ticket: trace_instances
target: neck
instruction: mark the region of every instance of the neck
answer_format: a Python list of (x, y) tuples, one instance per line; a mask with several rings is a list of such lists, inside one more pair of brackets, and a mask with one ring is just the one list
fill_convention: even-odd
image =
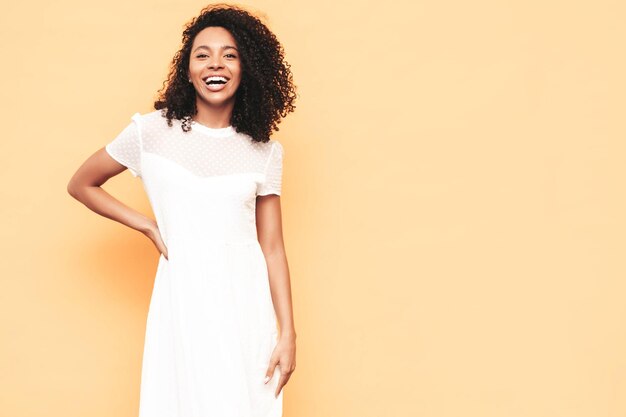
[(211, 128), (224, 128), (231, 125), (230, 120), (231, 120), (234, 104), (233, 102), (229, 102), (219, 105), (213, 105), (204, 101), (198, 100), (196, 104), (197, 112), (193, 117), (196, 122)]

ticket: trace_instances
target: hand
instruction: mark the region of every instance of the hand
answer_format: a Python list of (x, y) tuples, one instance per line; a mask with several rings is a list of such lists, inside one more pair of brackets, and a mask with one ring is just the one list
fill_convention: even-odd
[(295, 337), (287, 336), (283, 337), (281, 336), (272, 354), (266, 374), (265, 383), (267, 383), (272, 378), (276, 366), (280, 364), (280, 370), (281, 374), (275, 394), (275, 398), (277, 398), (280, 392), (289, 379), (295, 369), (296, 363), (295, 358), (296, 348)]
[(151, 220), (144, 232), (147, 237), (151, 239), (161, 254), (168, 260), (168, 251), (166, 246), (161, 236), (160, 231), (156, 222)]

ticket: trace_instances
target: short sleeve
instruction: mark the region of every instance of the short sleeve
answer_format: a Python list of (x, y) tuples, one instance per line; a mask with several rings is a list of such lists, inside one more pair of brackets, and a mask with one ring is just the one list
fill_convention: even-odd
[(278, 141), (274, 141), (265, 169), (265, 180), (261, 185), (257, 194), (262, 195), (274, 194), (281, 195), (282, 177), (284, 150), (282, 145)]
[(141, 176), (141, 132), (139, 122), (140, 113), (135, 113), (131, 118), (131, 123), (124, 128), (118, 135), (118, 136), (106, 145), (105, 148), (108, 154), (119, 163), (127, 167), (134, 177)]

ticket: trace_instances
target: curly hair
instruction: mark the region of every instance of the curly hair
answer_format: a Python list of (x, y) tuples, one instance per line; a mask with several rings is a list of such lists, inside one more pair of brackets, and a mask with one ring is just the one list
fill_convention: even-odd
[(273, 131), (279, 131), (278, 125), (283, 117), (295, 109), (294, 102), (297, 94), (289, 64), (285, 61), (283, 47), (272, 32), (259, 19), (240, 7), (223, 3), (217, 3), (204, 7), (199, 15), (186, 24), (182, 38), (182, 47), (175, 55), (172, 61), (169, 74), (153, 106), (167, 119), (168, 126), (172, 127), (172, 119), (183, 120), (182, 129), (185, 133), (191, 130), (191, 117), (197, 113), (195, 87), (187, 81), (187, 74), (193, 42), (197, 34), (207, 27), (216, 26), (222, 27), (229, 31), (237, 43), (242, 65), (242, 78), (236, 94), (231, 123), (237, 131), (249, 135), (254, 141), (267, 142)]

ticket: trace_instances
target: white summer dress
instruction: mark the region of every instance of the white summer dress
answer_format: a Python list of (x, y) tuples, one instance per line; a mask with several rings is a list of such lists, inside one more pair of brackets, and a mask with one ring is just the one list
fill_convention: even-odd
[(257, 237), (255, 210), (256, 196), (281, 193), (283, 146), (277, 141), (255, 142), (247, 135), (235, 131), (234, 127), (212, 128), (192, 121), (192, 131), (182, 132), (181, 121), (173, 119), (171, 128), (159, 110), (142, 115), (137, 112), (122, 132), (104, 147), (110, 156), (128, 168), (132, 175), (141, 179), (154, 213), (163, 240), (168, 249), (168, 259), (160, 255), (147, 317), (140, 390), (139, 417), (282, 417), (283, 390), (276, 399), (274, 395), (280, 376), (280, 364), (276, 367), (273, 377), (266, 385), (264, 381), (271, 354), (278, 340), (277, 322), (270, 291), (267, 265)]

